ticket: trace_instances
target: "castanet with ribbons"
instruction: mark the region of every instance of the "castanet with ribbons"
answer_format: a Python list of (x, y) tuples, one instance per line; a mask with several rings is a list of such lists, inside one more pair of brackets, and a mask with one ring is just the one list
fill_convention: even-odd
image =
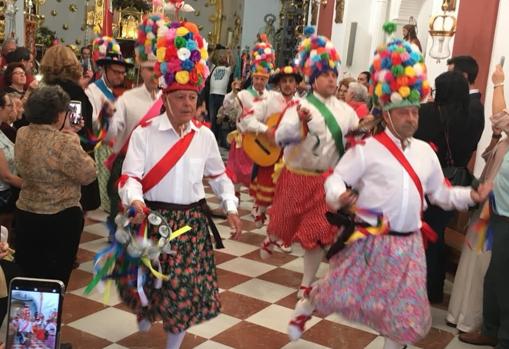
[[(140, 224), (134, 224), (133, 220), (136, 215), (136, 210), (131, 207), (116, 217), (117, 230), (115, 234), (115, 240), (111, 245), (97, 253), (94, 259), (94, 277), (85, 289), (84, 294), (90, 294), (94, 288), (98, 287), (99, 291), (104, 293), (104, 303), (108, 304), (112, 281), (120, 277), (131, 276), (137, 281), (137, 289), (142, 305), (148, 305), (148, 300), (143, 289), (144, 280), (148, 276), (157, 279), (155, 288), (161, 288), (163, 281), (169, 280), (168, 276), (163, 274), (159, 259), (161, 254), (175, 255), (172, 249), (172, 240), (191, 230), (190, 226), (185, 226), (173, 232), (165, 218), (156, 211), (152, 211), (147, 208), (145, 212), (146, 219)], [(149, 231), (157, 230), (159, 237), (157, 241), (149, 236)]]

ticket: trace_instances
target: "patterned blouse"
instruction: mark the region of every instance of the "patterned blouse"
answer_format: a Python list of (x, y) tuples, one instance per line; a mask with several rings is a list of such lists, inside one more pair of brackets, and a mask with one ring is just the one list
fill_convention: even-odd
[(94, 160), (82, 149), (77, 134), (62, 132), (49, 125), (31, 124), (18, 130), (15, 148), (15, 162), (18, 173), (23, 179), (23, 183), (17, 204), (18, 209), (39, 214), (54, 214), (71, 207), (80, 206), (80, 186), (90, 184), (96, 177), (96, 170)]

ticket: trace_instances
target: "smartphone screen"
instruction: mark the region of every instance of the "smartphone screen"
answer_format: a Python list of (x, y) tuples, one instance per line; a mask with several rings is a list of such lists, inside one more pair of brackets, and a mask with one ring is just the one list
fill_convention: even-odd
[(59, 344), (59, 338), (64, 288), (63, 282), (55, 280), (29, 279), (23, 278), (16, 278), (11, 281), (9, 293), (8, 326), (7, 336), (5, 348), (10, 349), (27, 348), (56, 349)]
[(70, 114), (69, 115), (69, 120), (72, 126), (73, 125), (78, 125), (81, 123), (82, 115), (82, 108), (81, 103), (82, 102), (78, 101), (71, 100), (69, 104), (69, 110)]

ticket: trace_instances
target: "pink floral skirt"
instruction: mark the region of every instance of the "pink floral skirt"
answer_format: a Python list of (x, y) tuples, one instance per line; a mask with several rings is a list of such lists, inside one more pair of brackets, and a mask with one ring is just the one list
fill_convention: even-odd
[(249, 188), (250, 187), (253, 164), (252, 160), (248, 157), (242, 148), (237, 147), (236, 141), (234, 139), (230, 145), (230, 148), (226, 168), (231, 177), (232, 181), (236, 184), (241, 184)]
[(409, 236), (371, 236), (355, 242), (330, 259), (330, 268), (328, 274), (316, 283), (311, 294), (311, 298), (317, 309), (321, 314), (339, 313), (350, 321), (359, 322), (372, 328), (384, 336), (403, 344), (415, 343), (427, 334), (431, 326), (430, 306), (427, 298), (426, 283), (426, 265), (421, 233), (416, 233)]

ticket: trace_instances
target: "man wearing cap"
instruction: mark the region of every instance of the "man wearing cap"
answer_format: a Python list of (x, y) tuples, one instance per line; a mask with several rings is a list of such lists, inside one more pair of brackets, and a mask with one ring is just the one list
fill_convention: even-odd
[[(121, 276), (117, 282), (120, 298), (136, 312), (141, 330), (147, 330), (152, 322), (162, 319), (164, 329), (168, 334), (166, 349), (179, 348), (188, 328), (216, 317), (220, 311), (219, 292), (211, 238), (208, 232), (211, 220), (206, 207), (203, 180), (206, 176), (212, 188), (221, 201), (235, 238), (240, 236), (241, 226), (237, 211), (238, 200), (235, 195), (233, 184), (226, 174), (217, 143), (211, 130), (191, 121), (196, 114), (198, 94), (203, 87), (208, 73), (206, 64), (207, 48), (195, 24), (188, 22), (173, 22), (158, 29), (157, 42), (157, 61), (155, 71), (163, 88), (162, 98), (165, 109), (164, 113), (137, 127), (132, 135), (124, 162), (119, 187), (119, 194), (125, 207), (132, 207), (137, 211), (136, 221), (141, 221), (148, 208), (163, 215), (173, 231), (188, 225), (193, 229), (171, 241), (171, 246), (176, 255), (162, 254), (159, 258), (162, 274), (170, 277), (159, 286), (156, 278), (146, 278), (143, 288), (146, 299), (142, 300), (136, 286), (130, 276)], [(159, 237), (158, 229), (151, 229), (147, 234), (157, 244)], [(214, 235), (217, 248), (222, 246), (218, 231)]]
[(422, 55), (405, 42), (397, 38), (377, 50), (371, 70), (375, 102), (383, 107), (383, 119), (386, 129), (348, 150), (325, 183), (326, 200), (330, 210), (337, 213), (330, 220), (337, 219), (343, 230), (340, 236), (329, 252), (330, 268), (326, 276), (314, 284), (308, 296), (298, 302), (288, 329), (291, 340), (299, 339), (307, 320), (315, 309), (324, 315), (336, 312), (350, 321), (359, 322), (372, 328), (385, 337), (384, 349), (400, 349), (423, 338), (431, 327), (430, 308), (426, 293), (426, 263), (424, 253), (421, 218), (425, 203), (425, 194), (433, 203), (446, 208), (465, 209), (477, 202), (482, 202), (491, 189), (491, 184), (482, 184), (477, 191), (466, 187), (451, 187), (445, 180), (436, 154), (428, 144), (412, 137), (418, 126), (418, 110), (421, 100), (428, 96), (429, 90)]
[[(301, 82), (302, 77), (294, 66), (287, 66), (277, 69), (271, 83), (279, 87), (279, 92), (271, 92), (267, 98), (255, 102), (252, 110), (247, 112), (240, 120), (239, 124), (244, 133), (264, 134), (272, 143), (274, 141), (275, 128), (269, 128), (266, 123), (268, 118), (279, 113), (280, 120), (284, 115), (284, 111), (296, 102), (296, 97), (297, 85)], [(256, 209), (255, 220), (257, 227), (261, 227), (265, 223), (267, 208), (271, 205), (275, 187), (273, 179), (274, 169), (274, 165), (268, 166), (260, 166), (254, 165), (253, 174), (250, 191), (255, 200)]]
[(275, 92), (266, 89), (269, 78), (272, 73), (274, 68), (275, 56), (271, 45), (267, 40), (266, 35), (261, 35), (261, 41), (256, 43), (251, 53), (251, 64), (250, 68), (252, 76), (252, 85), (246, 89), (236, 92), (235, 90), (226, 95), (224, 101), (224, 105), (235, 103), (239, 104), (239, 110), (244, 110), (237, 118), (237, 130), (229, 134), (228, 138), (232, 140), (228, 157), (227, 167), (229, 171), (234, 178), (234, 182), (239, 185), (242, 184), (249, 188), (251, 181), (252, 169), (253, 165), (252, 161), (245, 153), (242, 149), (242, 134), (244, 130), (240, 121), (247, 112), (253, 108), (255, 101), (270, 99)]
[(297, 63), (312, 87), (312, 92), (297, 104), (287, 109), (275, 133), (276, 143), (284, 148), (283, 158), (285, 165), (277, 181), (272, 206), (269, 211), (268, 237), (263, 243), (261, 253), (262, 258), (268, 257), (279, 239), (283, 241), (284, 247), (298, 241), (305, 250), (303, 279), (297, 295), (300, 298), (313, 282), (324, 253), (323, 248), (334, 242), (334, 235), (325, 217), (326, 207), (324, 200), (323, 184), (325, 180), (324, 173), (338, 162), (344, 151), (346, 142), (344, 136), (358, 126), (358, 119), (353, 109), (335, 97), (340, 57), (330, 40), (322, 36), (312, 35), (313, 31), (307, 30), (308, 37), (300, 43)]
[(108, 225), (110, 229), (110, 235), (115, 232), (115, 218), (119, 210), (120, 200), (118, 196), (117, 182), (120, 176), (123, 162), (131, 134), (137, 125), (161, 114), (162, 102), (157, 79), (154, 73), (154, 66), (156, 62), (156, 37), (158, 28), (167, 23), (167, 19), (157, 15), (153, 15), (144, 18), (139, 27), (135, 49), (140, 69), (140, 75), (143, 81), (142, 85), (127, 91), (120, 96), (115, 104), (115, 112), (110, 120), (105, 142), (113, 141), (112, 154), (107, 161), (110, 171), (110, 175), (107, 188), (110, 201), (110, 210), (108, 220)]

